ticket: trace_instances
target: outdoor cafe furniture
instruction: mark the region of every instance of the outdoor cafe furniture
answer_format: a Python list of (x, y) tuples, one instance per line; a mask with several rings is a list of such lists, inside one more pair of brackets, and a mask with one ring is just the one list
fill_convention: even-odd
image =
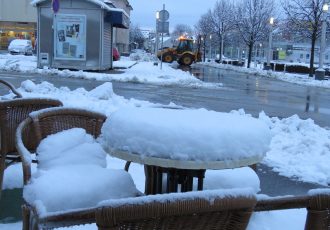
[(3, 84), (11, 90), (15, 95), (16, 99), (0, 100), (0, 139), (1, 143), (0, 156), (0, 197), (1, 199), (1, 194), (4, 175), (4, 170), (11, 164), (22, 161), (16, 149), (15, 144), (15, 135), (16, 129), (21, 121), (22, 121), (27, 117), (30, 112), (50, 107), (55, 107), (62, 106), (62, 103), (59, 101), (54, 99), (38, 98), (21, 98), (21, 95), (10, 83), (0, 79), (0, 83)]
[(116, 229), (129, 230), (148, 229), (159, 230), (163, 229), (170, 230), (198, 230), (202, 229), (206, 230), (210, 229), (233, 230), (244, 230), (247, 226), (254, 207), (256, 203), (256, 195), (251, 189), (226, 189), (222, 190), (194, 191), (194, 192), (164, 194), (151, 195), (132, 198), (105, 201), (100, 203), (100, 207), (96, 211), (96, 223), (99, 230), (112, 230)]
[[(93, 207), (101, 200), (105, 199), (129, 197), (140, 195), (130, 175), (125, 170), (112, 170), (106, 168), (106, 154), (100, 145), (94, 140), (101, 134), (101, 128), (107, 117), (102, 114), (81, 109), (61, 107), (63, 108), (50, 108), (30, 113), (29, 117), (22, 122), (17, 129), (16, 136), (16, 147), (22, 159), (24, 182), (23, 194), (24, 204), (22, 208), (23, 216), (23, 229), (46, 229), (95, 222), (95, 211)], [(31, 153), (36, 153), (37, 165), (37, 172), (31, 175)]]
[[(150, 195), (139, 197), (105, 201), (101, 202), (96, 210), (96, 222), (99, 230), (110, 230), (118, 229), (127, 230), (150, 229), (157, 230), (166, 229), (185, 230), (198, 229), (209, 230), (213, 229), (232, 230), (246, 229), (247, 225), (251, 229), (261, 229), (260, 223), (256, 221), (258, 218), (250, 218), (251, 213), (266, 212), (277, 210), (298, 209), (305, 208), (307, 212), (305, 223), (305, 230), (326, 230), (330, 229), (330, 189), (318, 189), (310, 190), (307, 195), (278, 197), (268, 197), (264, 195), (256, 195), (250, 188), (240, 189), (226, 189), (198, 191), (183, 193), (177, 193)], [(271, 213), (262, 217), (266, 224), (264, 227), (271, 230), (271, 226), (267, 224), (267, 216), (271, 218)], [(284, 215), (283, 218), (290, 218)], [(287, 229), (284, 225), (282, 229)]]
[[(107, 152), (114, 156), (127, 161), (139, 163), (145, 165), (145, 174), (146, 178), (145, 189), (145, 194), (156, 194), (164, 192), (192, 191), (194, 177), (198, 180), (197, 189), (202, 191), (205, 170), (210, 169), (216, 170), (242, 167), (256, 164), (261, 161), (268, 148), (270, 141), (270, 131), (266, 124), (252, 117), (229, 113), (222, 113), (200, 109), (140, 108), (123, 108), (113, 113), (103, 126), (100, 141)], [(166, 173), (167, 181), (166, 188), (163, 188), (163, 177)]]

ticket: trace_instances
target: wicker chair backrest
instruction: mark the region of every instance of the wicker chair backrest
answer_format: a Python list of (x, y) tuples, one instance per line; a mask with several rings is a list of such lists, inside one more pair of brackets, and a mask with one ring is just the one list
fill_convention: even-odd
[(96, 209), (96, 222), (99, 230), (109, 230), (116, 229), (126, 230), (150, 229), (157, 230), (163, 229), (172, 230), (180, 229), (184, 230), (201, 229), (206, 230), (210, 229), (237, 230), (246, 229), (248, 223), (254, 207), (256, 203), (256, 199), (247, 197), (227, 197), (223, 198), (216, 198), (212, 203), (200, 198), (192, 200), (182, 200), (167, 202), (156, 202), (140, 204), (128, 204), (121, 206), (117, 206), (111, 207), (107, 206)]
[[(24, 145), (31, 151), (35, 151), (41, 140), (45, 138), (49, 135), (73, 128), (81, 128), (85, 129), (87, 133), (91, 134), (95, 139), (100, 135), (102, 126), (106, 118), (106, 116), (102, 114), (90, 111), (80, 109), (70, 108), (66, 108), (62, 107), (64, 108), (52, 109), (39, 112), (31, 117), (31, 121), (25, 125), (22, 132), (23, 134), (22, 136)], [(32, 143), (30, 141), (32, 135), (34, 140)]]
[(29, 113), (45, 108), (62, 106), (63, 105), (60, 101), (52, 99), (30, 98), (18, 99), (0, 101), (0, 124), (1, 146), (1, 153), (3, 154), (12, 153), (16, 152), (15, 141), (15, 133), (18, 126), (24, 119), (28, 117)]

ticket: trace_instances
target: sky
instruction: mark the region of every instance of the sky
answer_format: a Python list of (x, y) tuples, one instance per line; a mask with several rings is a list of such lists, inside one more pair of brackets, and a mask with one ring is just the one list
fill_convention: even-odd
[[(18, 90), (25, 97), (40, 97), (55, 98), (62, 101), (64, 106), (80, 108), (100, 112), (110, 117), (116, 112), (139, 108), (144, 109), (153, 109), (169, 105), (161, 105), (135, 99), (127, 99), (114, 93), (111, 82), (107, 82), (89, 91), (82, 88), (71, 90), (64, 86), (58, 88), (48, 82), (35, 83), (26, 79), (26, 75), (33, 73), (41, 73), (55, 77), (76, 77), (103, 81), (110, 80), (133, 82), (140, 82), (144, 84), (158, 84), (165, 85), (169, 83), (179, 85), (183, 87), (210, 87), (210, 85), (196, 84), (199, 80), (185, 72), (173, 68), (167, 63), (163, 63), (163, 71), (153, 65), (153, 60), (139, 62), (130, 68), (123, 70), (124, 74), (115, 74), (93, 73), (78, 71), (47, 69), (37, 70), (36, 56), (6, 55), (0, 55), (0, 70), (15, 72), (26, 73), (25, 78)], [(272, 138), (269, 148), (262, 162), (263, 163), (282, 175), (296, 180), (315, 183), (321, 185), (326, 185), (330, 183), (330, 130), (316, 125), (312, 119), (302, 120), (296, 115), (286, 118), (269, 117), (261, 111), (257, 120), (270, 128)], [(277, 230), (287, 229), (294, 230), (303, 229), (306, 213), (305, 209), (299, 210), (287, 210), (283, 211), (254, 213), (247, 230), (260, 230), (264, 229)], [(259, 191), (260, 182), (253, 169), (247, 168), (250, 173), (234, 170), (224, 171), (216, 170), (207, 172), (204, 182), (205, 187), (211, 189), (229, 187), (240, 188), (248, 186)], [(14, 164), (5, 170), (4, 189), (22, 188), (22, 169), (20, 164)], [(133, 164), (129, 171), (137, 188), (142, 192), (144, 188), (144, 180), (143, 165)], [(122, 169), (126, 161), (107, 156), (107, 169)], [(0, 230), (21, 230), (22, 222), (10, 224), (0, 224)], [(228, 113), (246, 119), (252, 117), (242, 109)], [(85, 226), (77, 226), (71, 229), (80, 230), (96, 230), (96, 224)], [(185, 108), (185, 111), (201, 114), (207, 112), (205, 109), (191, 109)], [(114, 64), (122, 66), (133, 62), (123, 58)], [(280, 75), (287, 75), (299, 82), (302, 75), (280, 73)], [(69, 140), (61, 136), (60, 140), (53, 144), (63, 147), (63, 140)], [(312, 79), (307, 76), (304, 82), (308, 82), (315, 86), (314, 82), (321, 82)], [(55, 177), (61, 175), (62, 171), (52, 171), (51, 174)], [(180, 130), (178, 135), (190, 137), (191, 131), (187, 134)], [(53, 201), (56, 196), (52, 195), (44, 198)], [(170, 103), (171, 108), (180, 108), (180, 106)], [(225, 68), (225, 65), (213, 64), (218, 68)], [(162, 121), (165, 129), (172, 128)], [(82, 201), (81, 196), (71, 198)], [(214, 86), (222, 90), (221, 84)], [(89, 173), (85, 166), (81, 170)], [(246, 127), (246, 131), (252, 132), (251, 128)], [(259, 77), (268, 77), (262, 75), (261, 69)], [(139, 60), (147, 60), (146, 56)], [(144, 130), (142, 124), (139, 130)], [(50, 146), (49, 149), (59, 149)], [(131, 122), (136, 120), (134, 115)], [(324, 87), (329, 84), (327, 80)], [(71, 165), (65, 169), (70, 170)], [(67, 163), (68, 158), (63, 158)], [(141, 56), (147, 54), (141, 52)], [(72, 174), (67, 173), (65, 177)], [(126, 132), (131, 132), (124, 128)], [(33, 170), (38, 170), (35, 166)], [(248, 185), (243, 183), (248, 181)], [(58, 154), (62, 156), (67, 154)], [(94, 183), (95, 179), (90, 181)], [(218, 139), (213, 143), (217, 143)]]
[(140, 0), (129, 0), (129, 1), (133, 8), (133, 10), (131, 13), (131, 23), (139, 25), (141, 29), (153, 29), (155, 26), (155, 17), (156, 11), (163, 10), (163, 4), (165, 4), (165, 9), (169, 12), (170, 16), (169, 20), (170, 26), (170, 30), (174, 28), (178, 24), (186, 24), (192, 27), (197, 23), (201, 15), (202, 15), (214, 7), (216, 0), (208, 0), (204, 1), (196, 0)]

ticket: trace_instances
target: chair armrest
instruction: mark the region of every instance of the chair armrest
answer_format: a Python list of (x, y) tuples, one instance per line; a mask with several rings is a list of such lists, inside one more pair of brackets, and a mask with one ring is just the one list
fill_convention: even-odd
[(26, 126), (33, 121), (32, 120), (31, 118), (27, 118), (21, 122), (16, 131), (16, 135), (15, 138), (17, 151), (21, 157), (23, 170), (23, 175), (24, 185), (26, 185), (30, 179), (31, 177), (31, 166), (32, 160), (31, 153), (25, 146), (23, 142), (23, 131), (25, 126)]
[(12, 84), (4, 80), (0, 79), (0, 83), (6, 86), (16, 95), (15, 98), (22, 98), (22, 96), (16, 89)]
[(323, 230), (328, 230), (330, 226), (330, 189), (316, 189), (314, 190), (309, 190), (308, 195), (300, 196), (292, 196), (278, 197), (272, 198), (258, 199), (257, 203), (254, 209), (255, 212), (264, 211), (270, 211), (277, 210), (290, 209), (307, 208), (307, 214), (305, 226), (305, 230), (316, 230), (314, 229)]

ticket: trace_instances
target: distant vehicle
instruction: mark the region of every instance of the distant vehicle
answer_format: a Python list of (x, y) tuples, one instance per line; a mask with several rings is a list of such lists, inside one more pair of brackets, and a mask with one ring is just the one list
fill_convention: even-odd
[(181, 65), (189, 66), (194, 62), (202, 61), (201, 60), (200, 43), (198, 39), (197, 49), (194, 49), (194, 40), (183, 36), (182, 35), (179, 39), (179, 43), (177, 47), (171, 48), (165, 48), (158, 51), (157, 56), (160, 59), (164, 62), (170, 63), (174, 61), (175, 60), (177, 60), (178, 64)]
[(120, 54), (117, 48), (115, 47), (114, 46), (112, 52), (113, 50), (113, 61), (118, 61), (120, 58)]
[(11, 41), (8, 47), (8, 52), (11, 54), (15, 54), (32, 55), (33, 53), (33, 49), (31, 40), (21, 39), (15, 39)]

